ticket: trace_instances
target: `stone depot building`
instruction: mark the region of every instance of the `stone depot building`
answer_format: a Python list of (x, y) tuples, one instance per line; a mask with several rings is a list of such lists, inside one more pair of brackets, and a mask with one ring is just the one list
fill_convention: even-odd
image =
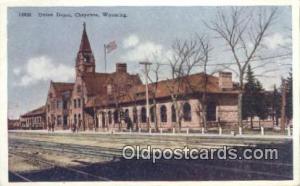
[[(76, 75), (74, 83), (56, 82), (51, 81), (45, 105), (34, 114), (30, 112), (21, 116), (20, 119), (26, 127), (26, 122), (35, 121), (41, 121), (40, 126), (45, 129), (68, 130), (75, 126), (78, 130), (109, 129), (147, 128), (146, 107), (146, 94), (145, 87), (138, 74), (129, 74), (126, 63), (117, 63), (115, 71), (111, 73), (95, 72), (95, 66), (96, 64), (93, 52), (91, 48), (85, 26), (84, 26), (75, 66)], [(149, 122), (151, 128), (155, 128), (155, 122), (159, 128), (169, 129), (173, 128), (177, 120), (180, 119), (182, 128), (202, 128), (201, 105), (199, 101), (205, 90), (207, 97), (207, 115), (208, 127), (217, 123), (224, 125), (233, 124), (237, 122), (237, 98), (238, 92), (232, 80), (232, 74), (228, 72), (219, 72), (218, 76), (207, 75), (200, 73), (184, 77), (189, 83), (182, 83), (179, 85), (176, 80), (165, 80), (155, 83), (149, 84)], [(177, 103), (180, 112), (178, 117), (175, 107), (171, 98), (174, 93), (170, 87), (176, 87), (178, 96)], [(30, 116), (41, 118), (31, 120)], [(206, 77), (207, 83), (205, 87), (203, 85)]]

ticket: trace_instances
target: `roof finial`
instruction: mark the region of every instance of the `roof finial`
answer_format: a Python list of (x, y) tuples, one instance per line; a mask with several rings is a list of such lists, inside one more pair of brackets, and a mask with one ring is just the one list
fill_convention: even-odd
[(84, 31), (86, 28), (86, 24), (87, 23), (83, 22)]

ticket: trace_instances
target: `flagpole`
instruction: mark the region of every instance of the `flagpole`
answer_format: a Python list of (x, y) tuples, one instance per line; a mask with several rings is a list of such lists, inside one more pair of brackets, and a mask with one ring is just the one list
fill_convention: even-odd
[(105, 74), (106, 72), (106, 45), (104, 43), (104, 55), (105, 69)]

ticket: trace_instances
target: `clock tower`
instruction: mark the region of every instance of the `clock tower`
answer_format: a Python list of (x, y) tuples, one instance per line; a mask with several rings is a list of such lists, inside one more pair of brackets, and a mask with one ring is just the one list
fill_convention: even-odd
[(85, 73), (95, 73), (95, 61), (93, 53), (91, 49), (90, 43), (86, 32), (86, 25), (87, 24), (83, 23), (83, 31), (80, 46), (79, 50), (77, 54), (76, 63), (76, 75), (82, 75)]

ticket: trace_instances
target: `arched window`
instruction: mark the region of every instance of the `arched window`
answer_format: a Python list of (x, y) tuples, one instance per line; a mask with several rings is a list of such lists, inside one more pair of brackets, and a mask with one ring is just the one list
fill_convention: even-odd
[(174, 105), (173, 104), (171, 108), (172, 114), (172, 122), (176, 122), (177, 121), (176, 114), (176, 110)]
[(184, 103), (183, 108), (183, 117), (184, 121), (191, 121), (191, 116), (192, 118), (191, 113), (191, 107), (189, 103)]
[(74, 116), (74, 124), (77, 124), (77, 117), (75, 113)]
[(81, 122), (81, 114), (78, 114), (78, 122)]
[(116, 109), (114, 112), (114, 123), (119, 123), (119, 113)]
[(101, 113), (102, 117), (102, 128), (106, 127), (105, 126), (105, 112), (103, 112)]
[(216, 103), (214, 102), (209, 102), (207, 105), (207, 116), (206, 114), (207, 118), (206, 117), (207, 121), (215, 121), (217, 120), (216, 115)]
[(147, 108), (143, 107), (141, 109), (141, 122), (144, 123), (146, 122), (146, 109)]
[(112, 94), (112, 86), (113, 85), (109, 84), (107, 86), (107, 94), (110, 95)]
[(125, 118), (128, 118), (129, 116), (129, 110), (127, 109), (125, 109), (125, 113), (124, 114)]
[(112, 122), (112, 116), (111, 111), (108, 111), (108, 121), (110, 125)]
[(152, 106), (150, 109), (150, 118), (151, 122), (155, 122), (155, 106)]
[(165, 105), (162, 105), (160, 108), (160, 114), (161, 122), (167, 122), (167, 109)]
[(138, 116), (136, 107), (134, 107), (133, 110), (133, 122), (136, 123), (137, 123), (138, 119)]

